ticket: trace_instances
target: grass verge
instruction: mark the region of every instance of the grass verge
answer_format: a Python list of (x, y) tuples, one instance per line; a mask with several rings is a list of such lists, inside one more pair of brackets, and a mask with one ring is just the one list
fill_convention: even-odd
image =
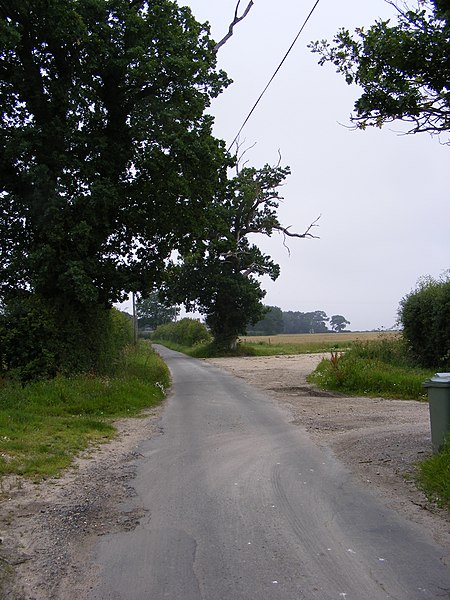
[(428, 499), (441, 507), (450, 510), (450, 435), (446, 443), (441, 451), (422, 462), (417, 465), (417, 484), (425, 493)]
[(405, 348), (401, 339), (393, 340), (383, 340), (376, 341), (355, 342), (345, 354), (333, 353), (330, 359), (324, 359), (307, 379), (322, 388), (350, 395), (361, 395), (403, 399), (426, 400), (427, 396), (422, 386), (423, 382), (434, 374), (434, 370), (421, 369), (411, 365)]
[(0, 476), (10, 474), (39, 478), (56, 475), (71, 463), (73, 456), (93, 443), (103, 442), (114, 437), (116, 431), (112, 424), (112, 420), (126, 416), (136, 416), (142, 409), (158, 404), (163, 398), (170, 381), (168, 369), (160, 357), (142, 342), (137, 349), (129, 348), (114, 377), (100, 377), (92, 375), (81, 375), (68, 378), (60, 376), (52, 380), (33, 383), (23, 387), (18, 384), (4, 382), (0, 389)]
[(423, 382), (435, 372), (433, 371), (403, 367), (397, 367), (378, 360), (361, 359), (350, 356), (342, 356), (335, 360), (324, 359), (312, 374), (308, 377), (308, 381), (317, 385), (321, 388), (349, 395), (380, 397), (400, 399), (411, 399), (423, 401), (427, 401), (427, 396), (422, 386)]

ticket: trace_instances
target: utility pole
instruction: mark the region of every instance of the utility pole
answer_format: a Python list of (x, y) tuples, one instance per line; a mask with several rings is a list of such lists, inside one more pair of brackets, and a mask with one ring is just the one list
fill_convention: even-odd
[(136, 311), (136, 303), (135, 292), (133, 292), (132, 294), (132, 298), (133, 320), (133, 340), (134, 346), (137, 346), (138, 336), (138, 323)]

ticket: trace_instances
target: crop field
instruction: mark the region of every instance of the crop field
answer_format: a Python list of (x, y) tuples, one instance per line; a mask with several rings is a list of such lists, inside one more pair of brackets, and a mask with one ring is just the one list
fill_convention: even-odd
[(281, 334), (270, 336), (244, 336), (239, 339), (243, 342), (259, 344), (261, 343), (279, 345), (308, 345), (312, 343), (329, 344), (339, 343), (340, 346), (346, 342), (363, 341), (386, 339), (392, 339), (399, 336), (399, 332), (355, 332), (329, 333), (307, 334)]

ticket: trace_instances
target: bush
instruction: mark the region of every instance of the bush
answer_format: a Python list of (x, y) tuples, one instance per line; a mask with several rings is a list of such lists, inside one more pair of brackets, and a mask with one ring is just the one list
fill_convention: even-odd
[(399, 317), (403, 326), (404, 336), (414, 357), (424, 367), (444, 369), (450, 369), (450, 278), (447, 277), (439, 281), (429, 278), (420, 280), (415, 290), (402, 299), (399, 310)]
[(120, 360), (124, 347), (132, 341), (132, 323), (128, 317), (116, 310), (97, 305), (77, 308), (60, 302), (48, 302), (36, 294), (26, 293), (7, 304), (0, 315), (0, 363), (2, 375), (23, 382), (52, 378), (59, 374), (67, 375), (85, 372), (111, 372)]
[(193, 346), (196, 344), (210, 341), (211, 335), (203, 324), (196, 320), (188, 318), (185, 318), (177, 322), (164, 324), (158, 326), (152, 336), (152, 339), (173, 342), (185, 346)]

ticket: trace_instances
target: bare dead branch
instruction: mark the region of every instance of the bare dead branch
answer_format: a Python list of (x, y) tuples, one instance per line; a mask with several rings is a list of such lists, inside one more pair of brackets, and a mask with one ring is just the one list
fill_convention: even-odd
[(280, 167), (281, 162), (282, 158), (282, 156), (280, 148), (278, 150), (278, 158), (279, 156), (278, 162), (276, 166), (276, 168)]
[(300, 234), (289, 231), (290, 227), (281, 227), (283, 226), (274, 227), (274, 229), (283, 233), (283, 245), (286, 249), (290, 256), (290, 250), (286, 243), (286, 237), (292, 237), (304, 239), (306, 238), (313, 239), (319, 239), (319, 236), (312, 235), (311, 231), (314, 227), (318, 227), (317, 223), (321, 217), (320, 214), (307, 228), (304, 233)]
[(321, 216), (320, 214), (307, 228), (304, 233), (300, 234), (289, 231), (290, 227), (285, 227), (279, 226), (274, 229), (281, 231), (284, 235), (288, 237), (305, 238), (310, 238), (319, 239), (319, 236), (312, 235), (311, 231), (314, 227), (318, 227), (317, 222), (320, 220)]
[(255, 263), (252, 263), (245, 271), (241, 272), (242, 275), (246, 277), (247, 277), (252, 274), (256, 265)]
[(214, 48), (214, 53), (217, 53), (220, 48), (231, 38), (234, 32), (234, 27), (247, 16), (254, 3), (253, 0), (250, 0), (243, 14), (239, 18), (238, 11), (240, 3), (240, 0), (238, 0), (235, 10), (234, 18), (232, 22), (230, 23), (228, 31), (226, 35), (218, 42)]
[(236, 141), (236, 151), (235, 155), (236, 163), (235, 167), (236, 169), (236, 175), (239, 175), (240, 171), (244, 168), (248, 161), (245, 161), (242, 165), (241, 163), (243, 158), (247, 152), (256, 146), (257, 142), (255, 142), (251, 145), (243, 150), (241, 154), (239, 154), (241, 148), (246, 140), (244, 139), (242, 144), (238, 138)]

